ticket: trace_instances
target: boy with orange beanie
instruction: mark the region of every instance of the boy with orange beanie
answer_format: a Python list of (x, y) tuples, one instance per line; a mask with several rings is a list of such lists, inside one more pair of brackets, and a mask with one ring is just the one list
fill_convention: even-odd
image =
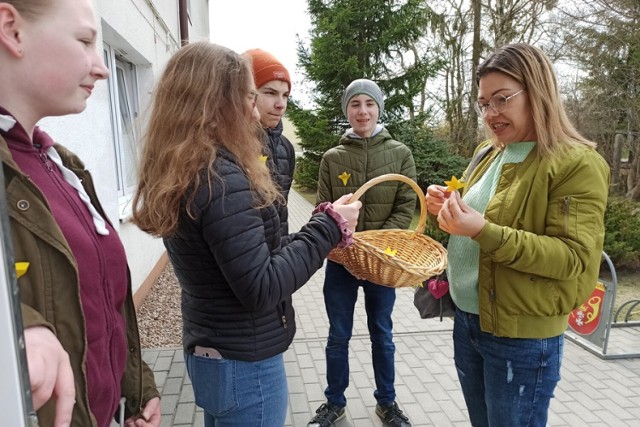
[[(281, 192), (286, 201), (292, 183), (295, 166), (295, 151), (293, 145), (282, 133), (283, 129), (282, 118), (286, 110), (291, 87), (291, 82), (288, 70), (272, 54), (260, 49), (250, 49), (242, 55), (252, 61), (255, 84), (258, 92), (256, 106), (260, 115), (260, 121), (264, 131), (264, 139), (266, 148), (267, 162), (274, 181), (279, 185)], [(278, 209), (281, 225), (281, 236), (288, 236), (288, 211), (286, 205), (279, 205)]]

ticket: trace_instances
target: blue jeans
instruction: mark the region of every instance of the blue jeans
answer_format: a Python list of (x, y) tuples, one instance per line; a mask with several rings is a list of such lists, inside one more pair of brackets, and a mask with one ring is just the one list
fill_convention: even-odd
[(283, 358), (282, 354), (257, 362), (248, 362), (226, 359), (212, 359), (185, 353), (185, 361), (194, 392), (196, 404), (204, 409), (205, 427), (269, 427), (284, 426), (288, 402), (288, 390)]
[(354, 310), (359, 287), (363, 287), (365, 298), (365, 307), (367, 315), (367, 323), (371, 342), (372, 358), (376, 388), (374, 396), (379, 404), (387, 404), (395, 401), (395, 393), (394, 382), (395, 378), (394, 361), (395, 346), (393, 342), (391, 317), (396, 297), (395, 289), (356, 279), (343, 266), (327, 260), (323, 293), (330, 326), (326, 350), (327, 374), (328, 385), (324, 393), (329, 402), (340, 407), (346, 407), (346, 398), (344, 393), (349, 383), (349, 366), (348, 345), (352, 335)]
[(564, 342), (564, 335), (542, 339), (523, 339), (499, 337), (480, 331), (479, 316), (456, 310), (453, 334), (455, 364), (472, 425), (476, 427), (490, 426), (495, 427), (546, 426), (549, 406), (555, 388), (559, 381)]

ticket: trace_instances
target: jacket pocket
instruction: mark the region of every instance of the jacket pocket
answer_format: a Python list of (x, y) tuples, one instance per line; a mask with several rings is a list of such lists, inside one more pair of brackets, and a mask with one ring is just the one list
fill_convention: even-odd
[(546, 228), (544, 234), (561, 237), (566, 237), (575, 240), (578, 238), (577, 222), (578, 209), (578, 205), (577, 201), (569, 196), (556, 199), (551, 202), (547, 213)]
[(562, 301), (563, 297), (559, 289), (557, 281), (539, 275), (531, 274), (505, 268), (495, 275), (501, 279), (496, 282), (496, 299), (498, 303), (507, 313), (512, 314), (532, 316), (536, 317), (549, 316), (555, 316), (562, 310)]

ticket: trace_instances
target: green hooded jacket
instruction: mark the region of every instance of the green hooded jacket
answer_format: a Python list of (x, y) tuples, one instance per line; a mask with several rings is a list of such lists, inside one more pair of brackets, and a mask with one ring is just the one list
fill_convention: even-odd
[[(346, 194), (353, 193), (370, 179), (388, 173), (401, 174), (416, 181), (416, 169), (411, 150), (405, 145), (393, 139), (386, 129), (382, 128), (380, 132), (369, 138), (361, 138), (348, 131), (341, 138), (338, 146), (331, 148), (323, 155), (320, 166), (318, 188), (316, 200), (317, 204), (327, 201), (331, 202)], [(359, 200), (363, 203), (356, 231), (383, 229), (408, 229), (416, 207), (416, 195), (414, 190), (408, 185), (399, 181), (386, 181), (368, 189)]]

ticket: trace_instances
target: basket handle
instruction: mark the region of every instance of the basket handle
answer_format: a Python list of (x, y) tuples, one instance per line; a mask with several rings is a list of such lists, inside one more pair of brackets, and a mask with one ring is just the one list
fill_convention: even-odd
[(417, 194), (420, 202), (421, 211), (418, 223), (414, 232), (422, 235), (426, 227), (427, 209), (425, 196), (422, 190), (415, 181), (401, 174), (384, 174), (371, 179), (364, 184), (354, 193), (349, 202), (351, 203), (356, 201), (370, 188), (382, 182), (395, 180), (403, 182), (410, 185)]

